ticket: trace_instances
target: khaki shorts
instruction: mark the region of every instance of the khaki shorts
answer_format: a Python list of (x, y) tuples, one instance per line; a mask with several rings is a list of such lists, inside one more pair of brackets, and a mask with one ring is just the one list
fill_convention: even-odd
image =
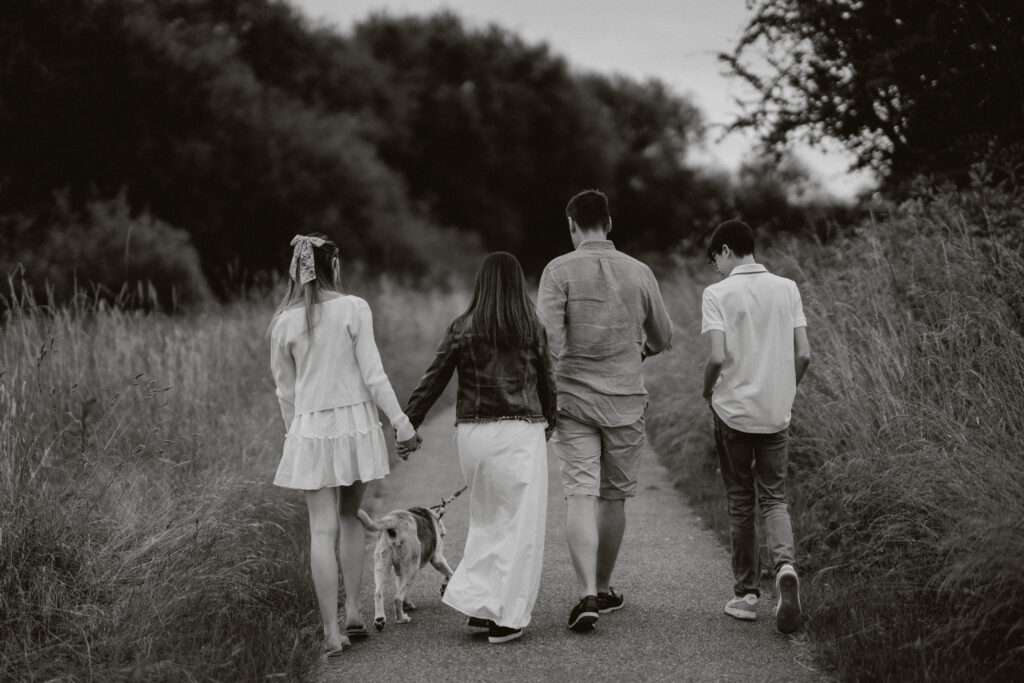
[(593, 495), (605, 499), (624, 499), (635, 495), (641, 453), (640, 448), (645, 440), (645, 417), (629, 425), (613, 427), (600, 426), (580, 421), (563, 413), (559, 413), (555, 441), (560, 463), (561, 474), (565, 496), (576, 495)]

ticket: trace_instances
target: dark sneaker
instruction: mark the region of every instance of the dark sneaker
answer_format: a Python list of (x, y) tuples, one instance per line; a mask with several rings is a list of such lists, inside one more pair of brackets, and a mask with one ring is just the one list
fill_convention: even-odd
[(475, 617), (469, 617), (467, 625), (470, 627), (475, 628), (490, 629), (494, 625), (493, 621), (486, 619)]
[(609, 587), (607, 592), (599, 592), (597, 595), (597, 601), (600, 614), (610, 613), (622, 608), (624, 603), (624, 598), (621, 594), (617, 593), (613, 587)]
[(569, 619), (569, 628), (578, 632), (587, 632), (593, 629), (599, 617), (599, 609), (597, 597), (592, 595), (584, 597), (571, 611)]
[(491, 644), (498, 644), (508, 642), (520, 638), (523, 633), (523, 629), (519, 628), (512, 628), (499, 626), (491, 622), (488, 633), (488, 639)]
[(778, 598), (776, 609), (776, 621), (777, 629), (783, 633), (790, 633), (796, 630), (799, 626), (801, 611), (799, 592), (799, 579), (795, 570), (791, 565), (787, 564), (781, 567), (776, 577), (776, 591)]

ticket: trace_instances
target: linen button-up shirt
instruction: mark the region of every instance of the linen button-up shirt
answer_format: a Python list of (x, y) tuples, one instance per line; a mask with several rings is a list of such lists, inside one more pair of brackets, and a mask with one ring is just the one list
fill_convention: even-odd
[(573, 251), (552, 260), (543, 271), (538, 294), (538, 313), (548, 332), (549, 345), (556, 371), (559, 410), (579, 420), (605, 426), (620, 426), (634, 423), (643, 416), (647, 403), (642, 367), (642, 358), (670, 349), (673, 328), (653, 273), (645, 264), (619, 251), (607, 240), (587, 240)]

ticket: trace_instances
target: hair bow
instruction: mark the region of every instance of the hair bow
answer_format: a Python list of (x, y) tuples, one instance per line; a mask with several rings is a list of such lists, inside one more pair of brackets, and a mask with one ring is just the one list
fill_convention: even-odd
[(313, 248), (323, 246), (326, 242), (322, 238), (300, 235), (295, 235), (290, 244), (295, 247), (289, 271), (291, 278), (301, 284), (305, 284), (316, 279), (316, 275)]

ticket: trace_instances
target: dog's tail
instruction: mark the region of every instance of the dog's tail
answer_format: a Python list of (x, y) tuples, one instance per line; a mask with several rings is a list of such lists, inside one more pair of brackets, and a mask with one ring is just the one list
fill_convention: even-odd
[(367, 513), (359, 508), (357, 515), (364, 527), (368, 530), (373, 531), (394, 530), (398, 525), (398, 520), (394, 517), (390, 515), (384, 517), (377, 521), (372, 520)]

